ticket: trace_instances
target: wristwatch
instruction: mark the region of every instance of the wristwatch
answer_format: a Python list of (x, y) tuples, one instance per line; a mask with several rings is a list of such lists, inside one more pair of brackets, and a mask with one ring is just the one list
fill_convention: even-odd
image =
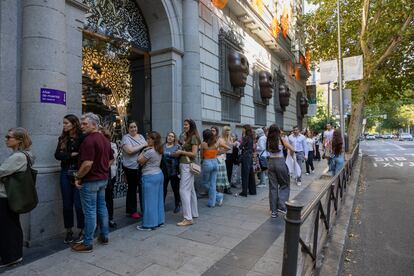
[(80, 180), (81, 178), (80, 176), (79, 178), (78, 172), (74, 172), (73, 175), (75, 179)]

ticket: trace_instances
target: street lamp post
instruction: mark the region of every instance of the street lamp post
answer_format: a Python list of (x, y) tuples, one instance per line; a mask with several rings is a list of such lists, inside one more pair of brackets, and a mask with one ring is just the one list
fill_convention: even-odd
[(342, 77), (342, 59), (341, 42), (340, 21), (340, 0), (337, 0), (337, 16), (338, 38), (338, 81), (339, 97), (340, 121), (341, 137), (343, 142), (345, 143), (345, 122), (344, 115), (343, 98)]

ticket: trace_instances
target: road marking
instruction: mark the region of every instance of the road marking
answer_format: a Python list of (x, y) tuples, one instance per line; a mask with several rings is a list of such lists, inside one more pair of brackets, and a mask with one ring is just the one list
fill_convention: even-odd
[(399, 167), (401, 168), (408, 165), (408, 167), (414, 167), (414, 162), (382, 162), (376, 163), (378, 162), (373, 162), (373, 166), (377, 168), (377, 167), (384, 168), (388, 167), (391, 168)]
[(384, 140), (384, 144), (385, 143), (392, 146), (396, 147), (401, 150), (406, 150), (404, 148), (398, 145), (394, 144), (390, 142), (385, 142)]

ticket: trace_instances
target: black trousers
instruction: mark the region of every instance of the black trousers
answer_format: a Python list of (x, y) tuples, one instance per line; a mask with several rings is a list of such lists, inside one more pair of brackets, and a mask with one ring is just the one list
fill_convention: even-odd
[(1, 224), (0, 229), (0, 256), (4, 264), (5, 263), (9, 263), (14, 261), (22, 257), (23, 251), (23, 234), (19, 218), (19, 214), (13, 212), (9, 207), (7, 198), (0, 198), (0, 220)]
[(233, 158), (233, 154), (226, 154), (226, 161), (225, 159), (227, 174), (228, 180), (231, 185), (231, 180), (233, 168), (233, 162), (234, 164)]
[(142, 213), (143, 208), (142, 205), (142, 190), (141, 179), (142, 173), (137, 169), (131, 169), (124, 167), (123, 168), (127, 182), (128, 187), (126, 199), (126, 212), (127, 214), (131, 214), (137, 212), (137, 190), (138, 188), (139, 199), (140, 209)]
[(165, 176), (164, 179), (164, 204), (167, 194), (168, 183), (169, 183), (170, 181), (174, 196), (175, 206), (177, 207), (180, 203), (181, 202), (179, 189), (180, 179), (176, 175), (174, 176)]
[(113, 220), (114, 207), (113, 202), (114, 197), (113, 190), (116, 179), (116, 177), (111, 178), (113, 179), (108, 179), (108, 183), (105, 189), (105, 200), (108, 212), (109, 220)]
[(319, 146), (317, 143), (315, 146), (316, 153), (315, 151), (314, 157), (315, 157), (314, 159), (318, 161), (322, 160), (321, 159), (321, 156), (319, 150)]
[(247, 194), (247, 189), (249, 190), (249, 194), (254, 195), (256, 194), (256, 186), (254, 173), (253, 168), (253, 160), (252, 156), (244, 156), (241, 161), (241, 168), (242, 188), (242, 193)]
[(310, 170), (314, 170), (313, 160), (314, 154), (314, 152), (313, 151), (309, 151), (308, 154), (308, 158), (305, 163), (306, 165), (306, 172), (309, 173), (310, 173), (309, 167), (312, 169)]

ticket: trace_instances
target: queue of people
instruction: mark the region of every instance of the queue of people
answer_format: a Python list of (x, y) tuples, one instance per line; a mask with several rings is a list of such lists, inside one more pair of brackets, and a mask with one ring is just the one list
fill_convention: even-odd
[[(160, 133), (153, 131), (147, 133), (146, 138), (138, 132), (138, 124), (133, 121), (128, 123), (128, 133), (123, 136), (119, 151), (116, 143), (112, 142), (110, 133), (101, 126), (99, 116), (92, 113), (86, 113), (79, 119), (74, 115), (68, 115), (63, 118), (63, 128), (56, 147), (55, 158), (61, 162), (60, 183), (63, 204), (62, 209), (66, 234), (64, 240), (76, 252), (92, 252), (95, 229), (99, 226), (98, 243), (109, 244), (109, 227), (117, 227), (113, 217), (113, 190), (118, 165), (122, 165), (128, 189), (125, 203), (127, 216), (137, 220), (142, 217), (142, 221), (136, 228), (141, 231), (153, 231), (165, 224), (165, 202), (169, 182), (174, 195), (174, 214), (182, 211), (183, 219), (176, 224), (181, 227), (190, 226), (199, 217), (197, 196), (194, 182), (196, 174), (201, 173), (202, 183), (208, 190), (208, 207), (212, 208), (224, 205), (224, 193), (232, 194), (231, 187), (235, 170), (240, 166), (241, 192), (235, 196), (245, 197), (256, 194), (256, 188), (265, 185), (265, 178), (269, 179), (269, 206), (271, 217), (276, 218), (279, 213), (286, 213), (285, 202), (289, 200), (290, 190), (290, 174), (285, 160), (288, 155), (293, 156), (299, 165), (306, 162), (306, 175), (314, 172), (313, 160), (319, 153), (319, 139), (313, 132), (308, 130), (302, 135), (297, 127), (293, 128), (292, 134), (287, 135), (276, 125), (254, 131), (250, 125), (243, 125), (240, 141), (233, 134), (230, 127), (224, 126), (221, 137), (218, 128), (214, 126), (203, 131), (201, 139), (195, 122), (190, 118), (183, 121), (183, 132), (179, 139), (174, 132), (169, 132), (163, 144)], [(6, 136), (6, 145), (14, 152), (0, 165), (0, 220), (6, 225), (0, 228), (0, 254), (2, 265), (9, 265), (21, 262), (23, 237), (18, 214), (10, 210), (4, 185), (2, 181), (7, 176), (26, 169), (28, 162), (32, 163), (34, 159), (30, 152), (31, 141), (27, 131), (22, 128), (12, 128)], [(339, 129), (332, 131), (329, 124), (322, 140), (323, 156), (328, 159), (330, 169), (334, 175), (340, 171), (344, 163), (343, 143)], [(117, 157), (122, 152), (122, 164), (116, 163)], [(295, 180), (300, 186), (301, 178), (300, 174)], [(257, 186), (255, 174), (257, 172), (260, 182)], [(260, 171), (255, 170), (255, 164), (259, 164)], [(197, 161), (201, 159), (201, 171)], [(73, 229), (75, 225), (75, 214), (77, 233)]]

